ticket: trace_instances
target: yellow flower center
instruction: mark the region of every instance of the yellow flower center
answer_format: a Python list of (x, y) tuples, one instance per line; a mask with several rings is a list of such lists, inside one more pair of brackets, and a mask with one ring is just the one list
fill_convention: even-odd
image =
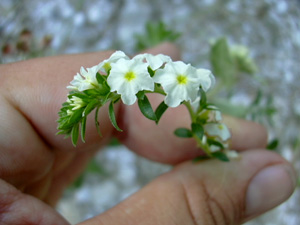
[(183, 75), (179, 75), (178, 74), (177, 79), (178, 84), (183, 85), (185, 85), (186, 84), (188, 79), (187, 78), (187, 77)]
[(218, 127), (220, 130), (223, 130), (224, 128), (222, 124), (219, 124)]
[(130, 82), (131, 81), (136, 78), (136, 76), (134, 72), (130, 71), (126, 73), (124, 77), (126, 80)]
[(106, 62), (103, 66), (103, 67), (107, 73), (111, 68), (111, 66), (109, 62)]

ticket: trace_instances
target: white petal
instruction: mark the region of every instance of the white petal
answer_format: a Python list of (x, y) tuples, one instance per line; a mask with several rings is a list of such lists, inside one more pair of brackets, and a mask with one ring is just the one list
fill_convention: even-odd
[(239, 159), (241, 156), (239, 153), (233, 150), (226, 150), (225, 153), (228, 158), (233, 159)]
[(168, 56), (161, 54), (155, 55), (155, 56), (151, 54), (146, 54), (146, 59), (149, 65), (152, 70), (157, 70), (159, 68), (165, 63), (171, 62), (171, 58)]
[(111, 90), (112, 91), (116, 91), (121, 88), (124, 84), (124, 80), (123, 75), (122, 73), (115, 73), (114, 76), (109, 76), (107, 79), (108, 85), (110, 86)]
[(201, 98), (201, 97), (199, 94), (195, 100), (191, 102), (191, 106), (192, 106), (194, 112), (197, 112), (198, 111)]
[(167, 95), (165, 99), (165, 103), (170, 107), (177, 107), (184, 99), (183, 100), (182, 90), (179, 89), (181, 88), (177, 85), (172, 88), (171, 87), (169, 92), (167, 92)]
[(222, 141), (227, 141), (231, 136), (230, 132), (228, 128), (225, 124), (219, 123), (210, 123), (205, 125), (205, 130), (207, 131), (208, 135), (213, 136), (219, 137)]
[(209, 90), (214, 84), (215, 83), (215, 79), (213, 75), (210, 70), (202, 69), (197, 69), (197, 73), (199, 77), (201, 86), (202, 88), (205, 92)]
[(130, 58), (123, 52), (121, 51), (117, 51), (115, 52), (110, 56), (109, 61), (116, 61), (121, 58), (128, 59)]
[(222, 116), (221, 112), (217, 110), (216, 112), (215, 110), (215, 120), (217, 121), (221, 121), (222, 120)]
[(99, 70), (104, 73), (105, 73), (109, 72), (105, 70), (104, 65), (107, 63), (111, 64), (116, 62), (121, 59), (124, 59), (129, 60), (129, 58), (124, 52), (120, 51), (117, 51), (113, 53), (110, 57), (110, 58), (105, 60), (101, 62), (96, 66), (97, 68), (97, 70)]
[(136, 97), (136, 93), (134, 89), (130, 83), (126, 83), (125, 81), (123, 86), (121, 86), (121, 87), (118, 91), (120, 92), (121, 96), (121, 98), (124, 104), (129, 105), (130, 105), (134, 104), (137, 98)]

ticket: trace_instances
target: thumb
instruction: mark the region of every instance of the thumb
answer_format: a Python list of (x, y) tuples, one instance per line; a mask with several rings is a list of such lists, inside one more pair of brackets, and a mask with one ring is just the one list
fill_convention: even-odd
[(253, 150), (242, 153), (241, 159), (226, 163), (215, 160), (211, 160), (199, 163), (186, 162), (177, 166), (172, 171), (161, 176), (125, 201), (103, 214), (82, 223), (81, 225), (104, 224), (125, 224), (138, 225), (151, 224), (183, 224), (187, 225), (204, 224), (240, 224), (267, 211), (281, 203), (291, 195), (295, 187), (295, 175), (291, 166), (281, 157), (275, 153), (262, 150)]

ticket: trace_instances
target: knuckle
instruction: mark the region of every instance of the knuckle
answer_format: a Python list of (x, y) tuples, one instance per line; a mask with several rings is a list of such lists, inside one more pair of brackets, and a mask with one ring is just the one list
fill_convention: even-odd
[(191, 179), (185, 179), (181, 182), (183, 189), (185, 198), (185, 202), (186, 206), (195, 225), (203, 225), (201, 224), (210, 225), (230, 225), (239, 224), (239, 221), (241, 221), (241, 209), (232, 198), (223, 191), (221, 187), (219, 191), (211, 192), (211, 189), (208, 189), (207, 184), (198, 180), (198, 181)]

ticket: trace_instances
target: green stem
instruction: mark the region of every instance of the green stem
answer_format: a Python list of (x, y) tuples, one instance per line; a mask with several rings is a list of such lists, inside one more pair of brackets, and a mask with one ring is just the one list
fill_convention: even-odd
[(192, 122), (196, 122), (196, 116), (197, 116), (192, 107), (190, 103), (185, 101), (183, 103), (186, 107), (187, 108), (190, 115), (191, 120)]

